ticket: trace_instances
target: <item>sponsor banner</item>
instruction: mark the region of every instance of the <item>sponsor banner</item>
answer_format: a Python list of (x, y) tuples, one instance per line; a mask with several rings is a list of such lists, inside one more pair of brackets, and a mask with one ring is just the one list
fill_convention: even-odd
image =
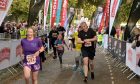
[(120, 4), (121, 0), (111, 0), (110, 9), (110, 18), (109, 31), (109, 35), (111, 32), (112, 28), (116, 15), (118, 9)]
[(10, 66), (10, 55), (11, 51), (10, 46), (10, 41), (5, 41), (7, 42), (3, 41), (0, 41), (0, 70), (1, 70)]
[(51, 23), (51, 29), (53, 27), (56, 19), (56, 15), (58, 7), (58, 0), (52, 0), (52, 10)]
[(132, 71), (136, 72), (136, 49), (135, 51), (132, 47), (131, 49), (132, 44), (128, 43), (127, 42), (126, 53), (126, 66), (128, 66)]
[(65, 26), (64, 25), (67, 18), (67, 12), (68, 4), (68, 0), (64, 0), (63, 2), (61, 15), (61, 26)]
[(0, 70), (7, 68), (14, 65), (18, 63), (22, 60), (20, 56), (21, 56), (22, 52), (21, 51), (20, 40), (10, 40), (8, 41), (0, 41), (0, 47), (1, 45), (0, 50)]
[(48, 12), (49, 4), (50, 0), (45, 0), (44, 13), (44, 31), (46, 27), (46, 21)]
[(138, 64), (140, 57), (140, 47), (137, 47), (136, 50), (136, 72), (135, 70), (136, 74), (138, 74), (140, 77), (140, 66), (139, 68)]
[(1, 20), (0, 21), (0, 26), (3, 21), (5, 17), (6, 16), (9, 9), (11, 5), (13, 0), (0, 0), (0, 16)]
[(58, 7), (57, 12), (56, 23), (58, 24), (60, 20), (61, 11), (62, 7), (62, 0), (58, 0)]
[(11, 50), (10, 57), (10, 66), (14, 65), (18, 63), (22, 60), (20, 56), (22, 55), (22, 48), (20, 44), (20, 40), (12, 40), (10, 44), (11, 45), (10, 50)]

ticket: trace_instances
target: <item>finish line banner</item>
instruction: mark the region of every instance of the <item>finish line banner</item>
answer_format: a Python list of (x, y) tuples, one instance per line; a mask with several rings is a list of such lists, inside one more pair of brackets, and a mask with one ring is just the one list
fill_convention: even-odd
[(9, 9), (11, 5), (13, 0), (0, 0), (0, 19), (1, 17), (0, 22), (0, 26), (3, 21), (5, 17), (6, 16)]

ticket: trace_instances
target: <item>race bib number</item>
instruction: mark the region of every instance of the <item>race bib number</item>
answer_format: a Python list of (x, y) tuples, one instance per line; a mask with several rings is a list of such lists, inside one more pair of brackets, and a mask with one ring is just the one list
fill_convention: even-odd
[(85, 47), (89, 47), (93, 45), (92, 44), (91, 42), (87, 42), (89, 43), (85, 43)]
[(27, 55), (26, 60), (27, 58), (27, 64), (35, 64), (36, 62), (36, 57), (34, 57), (31, 55)]

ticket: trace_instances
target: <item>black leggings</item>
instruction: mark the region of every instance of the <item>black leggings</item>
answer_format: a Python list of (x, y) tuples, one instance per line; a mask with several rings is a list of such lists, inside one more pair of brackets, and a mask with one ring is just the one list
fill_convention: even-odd
[(62, 63), (62, 58), (64, 51), (65, 50), (57, 50), (58, 55), (60, 63), (61, 65)]

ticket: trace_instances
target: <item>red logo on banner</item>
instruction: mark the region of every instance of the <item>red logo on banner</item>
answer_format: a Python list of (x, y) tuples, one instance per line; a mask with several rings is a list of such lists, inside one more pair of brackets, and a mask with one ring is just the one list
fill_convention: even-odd
[(65, 20), (66, 22), (67, 12), (68, 0), (64, 0), (63, 3), (61, 16), (61, 26), (64, 26)]
[(130, 48), (128, 51), (128, 59), (131, 63), (132, 61), (132, 50)]
[(1, 48), (0, 55), (0, 62), (6, 59), (10, 59), (10, 48), (3, 48), (2, 50)]
[(111, 16), (114, 17), (115, 17), (116, 12), (115, 14), (115, 12), (117, 9), (118, 0), (114, 0), (113, 7), (112, 6)]
[(6, 10), (8, 2), (8, 0), (0, 0), (0, 9), (5, 10)]
[(52, 14), (51, 23), (51, 27), (55, 26), (54, 25), (54, 23), (56, 19), (56, 14), (58, 6), (58, 0), (53, 0), (52, 4), (53, 2), (52, 9)]
[(16, 48), (16, 56), (21, 56), (22, 54), (22, 49), (21, 45), (18, 45)]

